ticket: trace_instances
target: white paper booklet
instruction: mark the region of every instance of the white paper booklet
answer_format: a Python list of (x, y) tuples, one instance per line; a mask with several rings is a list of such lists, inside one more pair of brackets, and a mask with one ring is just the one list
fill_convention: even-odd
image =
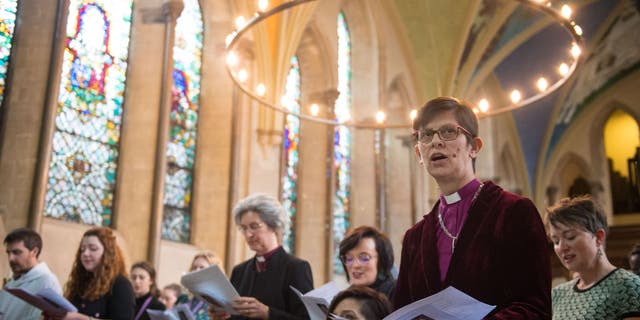
[(217, 265), (211, 265), (213, 266), (186, 274), (181, 277), (181, 284), (197, 297), (211, 306), (217, 309), (222, 309), (232, 315), (238, 315), (238, 312), (234, 310), (231, 304), (233, 300), (240, 296), (227, 278)]
[(35, 293), (32, 293), (26, 290), (18, 288), (8, 288), (3, 290), (5, 290), (39, 309), (52, 315), (64, 314), (69, 311), (73, 312), (77, 312), (77, 308), (62, 296), (50, 288), (45, 288)]
[(292, 286), (290, 287), (300, 298), (306, 308), (311, 320), (324, 320), (327, 318), (328, 308), (335, 295), (342, 290), (335, 282), (329, 282), (324, 285), (304, 294)]
[(148, 309), (146, 310), (151, 320), (195, 320), (195, 319), (189, 307), (189, 305), (185, 304), (180, 304), (169, 310), (152, 310)]
[(384, 320), (427, 320), (431, 319), (444, 320), (479, 320), (483, 318), (496, 307), (483, 303), (455, 288), (451, 286), (433, 295), (417, 301), (403, 307), (388, 315)]

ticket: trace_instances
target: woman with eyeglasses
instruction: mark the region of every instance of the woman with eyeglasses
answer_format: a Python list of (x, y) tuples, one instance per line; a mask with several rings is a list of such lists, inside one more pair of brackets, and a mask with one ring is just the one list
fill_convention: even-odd
[(368, 226), (360, 226), (351, 231), (340, 243), (339, 253), (347, 279), (352, 286), (366, 286), (382, 293), (390, 299), (395, 287), (395, 280), (392, 274), (392, 269), (394, 261), (393, 249), (390, 241), (387, 236), (382, 233), (376, 228)]
[(230, 316), (226, 313), (218, 310), (213, 310), (213, 319), (308, 319), (308, 315), (305, 307), (299, 298), (290, 287), (294, 287), (304, 294), (313, 289), (312, 271), (308, 262), (297, 258), (287, 253), (281, 245), (282, 237), (287, 218), (284, 208), (275, 198), (264, 194), (254, 194), (238, 202), (233, 210), (234, 219), (239, 231), (243, 236), (250, 249), (256, 253), (254, 257), (233, 268), (230, 281), (241, 296), (232, 303), (233, 307), (241, 316)]
[(452, 286), (481, 301), (497, 307), (486, 317), (492, 319), (547, 319), (551, 317), (551, 269), (547, 238), (540, 215), (531, 200), (505, 190), (491, 181), (480, 181), (475, 174), (475, 163), (484, 142), (479, 136), (479, 121), (470, 104), (451, 97), (441, 97), (430, 100), (422, 107), (413, 122), (416, 143), (414, 148), (417, 159), (425, 171), (436, 181), (441, 196), (428, 214), (405, 233), (397, 283), (393, 297), (394, 308), (399, 308)]

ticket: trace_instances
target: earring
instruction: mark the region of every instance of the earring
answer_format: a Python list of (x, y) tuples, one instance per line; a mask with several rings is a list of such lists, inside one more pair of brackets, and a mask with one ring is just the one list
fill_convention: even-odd
[(603, 253), (601, 248), (599, 246), (596, 254), (596, 258), (599, 259), (602, 257)]

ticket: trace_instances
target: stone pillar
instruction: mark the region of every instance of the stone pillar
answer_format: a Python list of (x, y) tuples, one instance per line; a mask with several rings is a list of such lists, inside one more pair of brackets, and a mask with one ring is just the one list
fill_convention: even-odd
[(169, 136), (170, 114), (172, 102), (172, 92), (173, 80), (172, 76), (173, 68), (173, 50), (175, 39), (175, 32), (176, 20), (180, 15), (184, 7), (183, 0), (165, 0), (162, 7), (165, 26), (165, 44), (163, 52), (163, 71), (160, 110), (158, 120), (156, 151), (154, 167), (154, 178), (152, 200), (152, 208), (149, 234), (148, 259), (153, 265), (158, 265), (161, 235), (161, 228), (162, 224), (165, 177), (167, 169), (166, 154), (166, 150)]

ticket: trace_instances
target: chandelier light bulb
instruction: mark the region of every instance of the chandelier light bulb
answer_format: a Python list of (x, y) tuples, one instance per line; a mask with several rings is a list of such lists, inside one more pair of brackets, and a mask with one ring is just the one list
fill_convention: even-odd
[(376, 122), (380, 124), (384, 123), (384, 122), (386, 118), (386, 113), (385, 115), (384, 111), (379, 110), (381, 111), (377, 111), (376, 116)]
[(561, 63), (559, 67), (558, 66), (558, 71), (560, 75), (565, 76), (569, 73), (569, 66), (565, 63)]
[(244, 17), (242, 16), (237, 16), (235, 20), (236, 27), (237, 29), (241, 29), (245, 24), (246, 21)]
[(513, 90), (510, 95), (510, 97), (511, 101), (515, 104), (521, 101), (522, 97), (522, 96), (519, 90)]
[(576, 58), (581, 54), (581, 50), (579, 46), (578, 45), (574, 43), (572, 46), (571, 51), (571, 55), (575, 58)]
[(318, 116), (319, 112), (319, 108), (318, 104), (315, 103), (310, 106), (310, 111), (311, 115), (316, 116)]
[(256, 90), (257, 95), (263, 97), (266, 93), (266, 88), (264, 84), (261, 83), (257, 85)]
[(571, 17), (572, 13), (572, 9), (566, 4), (561, 7), (561, 14), (565, 19), (569, 19)]
[(548, 88), (549, 84), (547, 80), (543, 77), (542, 77), (540, 78), (539, 78), (536, 85), (537, 85), (537, 87), (541, 92), (546, 90)]
[(575, 25), (574, 28), (574, 30), (576, 34), (581, 36), (583, 33), (582, 29), (579, 25)]
[(482, 113), (486, 113), (489, 109), (489, 103), (487, 99), (481, 99), (479, 102), (478, 107), (479, 105), (479, 109)]
[(233, 67), (237, 65), (238, 61), (238, 57), (236, 53), (232, 51), (228, 53), (226, 59), (226, 63), (231, 67)]
[(414, 109), (410, 112), (410, 119), (413, 121), (417, 116), (417, 111), (418, 110)]
[(260, 12), (266, 11), (267, 8), (269, 4), (269, 1), (267, 0), (259, 0), (258, 3), (258, 8)]
[(244, 69), (242, 69), (238, 72), (237, 76), (238, 80), (242, 83), (245, 83), (247, 81), (248, 77), (248, 72)]
[(475, 114), (479, 114), (480, 110), (479, 112), (479, 109), (474, 107), (473, 110), (473, 111)]

